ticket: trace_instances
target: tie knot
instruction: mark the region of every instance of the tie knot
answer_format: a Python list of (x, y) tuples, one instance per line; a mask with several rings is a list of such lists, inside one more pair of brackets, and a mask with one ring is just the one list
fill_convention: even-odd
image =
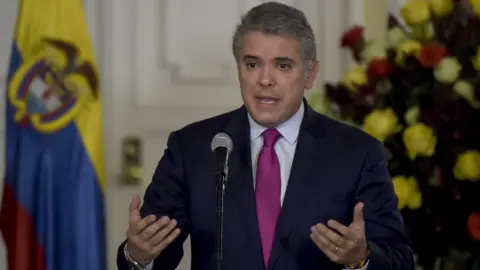
[(280, 137), (281, 136), (280, 132), (276, 129), (268, 129), (263, 132), (264, 146), (265, 147), (273, 147), (276, 142)]

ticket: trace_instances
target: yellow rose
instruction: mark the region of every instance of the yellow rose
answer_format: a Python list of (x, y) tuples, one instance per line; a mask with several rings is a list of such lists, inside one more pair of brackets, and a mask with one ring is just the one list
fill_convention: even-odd
[(447, 58), (443, 58), (434, 70), (434, 77), (439, 81), (446, 84), (452, 83), (459, 77), (462, 67), (461, 65), (456, 58), (452, 57), (445, 57)]
[(471, 0), (469, 1), (473, 11), (477, 16), (480, 16), (480, 0)]
[(410, 125), (412, 125), (416, 123), (417, 122), (420, 111), (418, 106), (415, 106), (411, 108), (407, 110), (407, 111), (404, 115), (405, 122)]
[(480, 71), (480, 47), (478, 47), (476, 51), (476, 54), (472, 60), (472, 64), (477, 71)]
[(434, 28), (432, 24), (428, 23), (429, 24), (425, 24), (413, 26), (412, 25), (411, 30), (412, 30), (411, 35), (416, 39), (423, 41), (427, 41), (431, 40), (434, 36)]
[(430, 9), (428, 3), (424, 0), (409, 0), (401, 7), (401, 15), (407, 24), (412, 25), (416, 25), (424, 23), (428, 21), (431, 17), (430, 13)]
[(433, 130), (428, 126), (422, 123), (416, 123), (406, 128), (403, 134), (403, 141), (407, 151), (408, 156), (412, 159), (414, 159), (418, 156), (423, 156), (430, 157), (435, 153), (435, 149), (437, 141), (436, 137)]
[(420, 208), (422, 204), (422, 193), (419, 191), (415, 191), (411, 196), (407, 204), (408, 208), (415, 210)]
[(408, 39), (408, 38), (404, 31), (398, 27), (394, 27), (386, 32), (386, 42), (388, 47), (393, 48), (397, 47), (398, 45)]
[(480, 179), (480, 152), (473, 150), (468, 150), (459, 155), (453, 170), (456, 179), (460, 180), (479, 181)]
[(400, 43), (398, 47), (397, 48), (396, 61), (399, 65), (403, 65), (406, 57), (409, 56), (418, 56), (421, 51), (423, 45), (419, 42), (414, 40), (407, 40), (401, 43)]
[(311, 107), (312, 108), (317, 112), (325, 114), (326, 112), (326, 104), (325, 97), (324, 93), (320, 91), (312, 92), (308, 99), (308, 102)]
[(455, 83), (453, 88), (454, 92), (461, 96), (467, 100), (470, 101), (474, 99), (475, 98), (474, 89), (472, 85), (468, 82), (464, 80), (460, 80)]
[(395, 192), (398, 199), (398, 208), (401, 210), (406, 207), (411, 208), (409, 209), (415, 210), (419, 208), (422, 204), (422, 195), (418, 187), (417, 180), (413, 177), (397, 176), (392, 179)]
[(397, 131), (399, 126), (398, 123), (398, 119), (396, 115), (391, 108), (385, 109), (379, 109), (375, 110), (365, 117), (363, 127), (364, 131), (374, 137), (383, 142), (387, 137), (391, 135)]
[(438, 17), (442, 17), (451, 14), (453, 10), (454, 6), (453, 1), (451, 0), (429, 0), (429, 5), (431, 10), (434, 15)]
[(464, 80), (458, 80), (454, 85), (453, 89), (455, 93), (467, 100), (472, 107), (476, 108), (480, 108), (480, 102), (476, 99), (475, 94), (475, 90), (471, 83), (468, 82)]
[(374, 41), (367, 43), (362, 52), (361, 51), (361, 56), (362, 62), (367, 63), (374, 59), (382, 59), (387, 57), (386, 47), (377, 41)]
[(348, 72), (347, 72), (343, 79), (341, 83), (348, 89), (351, 91), (355, 91), (358, 87), (365, 85), (368, 83), (368, 78), (364, 67), (360, 66), (357, 66), (353, 68)]

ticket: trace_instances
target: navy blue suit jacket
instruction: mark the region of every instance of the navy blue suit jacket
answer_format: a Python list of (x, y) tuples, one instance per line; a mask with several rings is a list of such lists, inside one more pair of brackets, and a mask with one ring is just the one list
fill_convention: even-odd
[[(283, 205), (271, 258), (268, 266), (268, 270), (337, 270), (344, 267), (330, 261), (309, 238), (311, 225), (334, 219), (346, 225), (352, 222), (355, 203), (364, 202), (364, 217), (366, 224), (366, 235), (371, 252), (368, 270), (414, 270), (411, 244), (405, 234), (402, 218), (397, 209), (398, 204), (388, 170), (383, 144), (356, 128), (340, 123), (315, 112), (306, 104), (305, 114), (301, 126), (290, 178)], [(182, 233), (154, 262), (154, 269), (163, 270), (175, 269), (183, 256), (183, 243), (189, 233), (191, 237), (192, 270), (215, 270), (215, 186), (213, 174), (213, 157), (210, 144), (215, 134), (222, 132), (229, 134), (233, 141), (234, 147), (229, 160), (229, 176), (225, 198), (224, 231), (224, 270), (260, 270), (264, 269), (256, 216), (249, 138), (249, 125), (245, 106), (234, 111), (189, 125), (180, 130), (171, 133), (163, 156), (146, 191), (141, 212), (142, 216), (154, 213), (158, 218), (165, 215), (178, 220)], [(123, 253), (124, 242), (118, 249), (117, 265), (119, 269), (128, 269)]]

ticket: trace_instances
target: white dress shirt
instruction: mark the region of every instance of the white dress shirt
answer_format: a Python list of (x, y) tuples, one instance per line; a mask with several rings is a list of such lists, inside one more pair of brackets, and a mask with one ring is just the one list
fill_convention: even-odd
[[(279, 161), (281, 173), (281, 202), (283, 205), (283, 202), (287, 187), (294, 156), (301, 124), (303, 119), (305, 108), (303, 102), (298, 111), (288, 120), (276, 127), (282, 136), (277, 141), (274, 147)], [(252, 117), (248, 114), (250, 129), (251, 155), (252, 155), (253, 184), (255, 187), (256, 171), (258, 156), (263, 146), (263, 139), (262, 134), (267, 128), (260, 125), (254, 121)], [(153, 263), (151, 263), (142, 270), (152, 270)], [(356, 270), (366, 270), (369, 263), (365, 267)]]
[[(281, 175), (281, 203), (283, 203), (292, 165), (301, 123), (303, 118), (304, 110), (303, 102), (300, 109), (288, 120), (276, 127), (282, 136), (276, 141), (274, 148), (279, 160)], [(255, 185), (257, 162), (259, 154), (263, 146), (263, 138), (262, 134), (267, 128), (260, 125), (254, 121), (252, 117), (248, 115), (250, 127), (250, 135), (252, 159), (253, 179)]]

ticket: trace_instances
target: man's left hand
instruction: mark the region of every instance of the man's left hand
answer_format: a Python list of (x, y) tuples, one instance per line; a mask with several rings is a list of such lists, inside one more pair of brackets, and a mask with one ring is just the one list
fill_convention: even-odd
[(339, 264), (350, 265), (356, 264), (368, 258), (368, 251), (365, 233), (365, 224), (363, 216), (363, 209), (364, 205), (360, 202), (354, 207), (354, 213), (353, 222), (347, 227), (334, 220), (329, 220), (327, 223), (328, 227), (319, 223), (311, 228), (312, 232), (310, 236), (313, 241), (326, 255), (332, 261)]

